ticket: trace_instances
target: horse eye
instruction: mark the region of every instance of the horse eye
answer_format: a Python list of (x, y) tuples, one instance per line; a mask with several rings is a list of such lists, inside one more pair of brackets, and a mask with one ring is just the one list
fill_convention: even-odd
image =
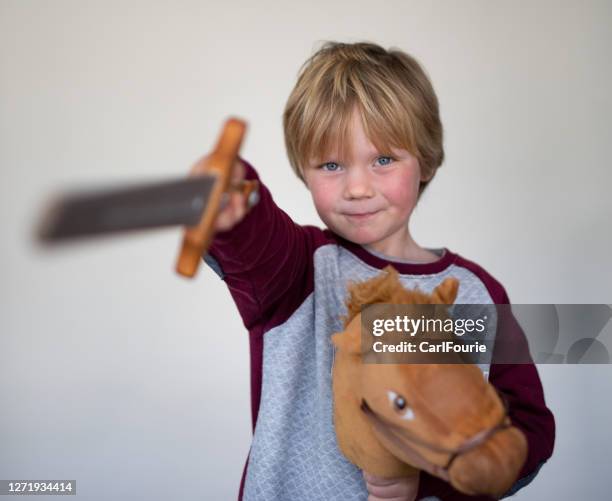
[(392, 391), (388, 391), (388, 398), (391, 404), (398, 410), (403, 410), (406, 408), (407, 404), (406, 400), (403, 396)]
[(400, 417), (405, 420), (409, 421), (414, 419), (415, 415), (413, 410), (408, 404), (406, 400), (403, 396), (396, 393), (392, 391), (388, 391), (388, 397), (390, 404), (394, 407), (396, 411), (401, 411)]

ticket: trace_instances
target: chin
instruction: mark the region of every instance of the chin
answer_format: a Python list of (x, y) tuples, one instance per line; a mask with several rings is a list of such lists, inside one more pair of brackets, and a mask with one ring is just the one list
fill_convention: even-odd
[(326, 220), (322, 218), (323, 221), (330, 230), (347, 240), (360, 245), (370, 245), (385, 239), (388, 235), (383, 231), (381, 231), (380, 222), (378, 226), (369, 224), (361, 226), (355, 226), (347, 224), (343, 221), (340, 220), (340, 224), (334, 224), (334, 220)]
[(382, 235), (373, 235), (372, 232), (356, 231), (347, 231), (338, 233), (346, 239), (354, 243), (365, 246), (377, 243), (384, 238)]

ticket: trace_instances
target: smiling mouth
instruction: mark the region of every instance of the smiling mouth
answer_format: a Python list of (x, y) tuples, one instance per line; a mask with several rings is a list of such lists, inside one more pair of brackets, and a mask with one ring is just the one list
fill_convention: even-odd
[(366, 220), (376, 215), (379, 211), (374, 212), (358, 214), (345, 214), (346, 217), (350, 219), (357, 220), (357, 221)]

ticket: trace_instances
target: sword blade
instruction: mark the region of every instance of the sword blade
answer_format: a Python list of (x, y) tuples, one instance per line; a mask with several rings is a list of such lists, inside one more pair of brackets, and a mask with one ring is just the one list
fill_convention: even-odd
[(83, 191), (61, 196), (45, 213), (39, 226), (38, 235), (40, 241), (47, 243), (82, 237), (177, 225), (185, 225), (189, 226), (197, 224), (207, 206), (211, 192), (217, 179), (215, 175), (199, 175), (184, 179), (127, 187), (94, 191)]

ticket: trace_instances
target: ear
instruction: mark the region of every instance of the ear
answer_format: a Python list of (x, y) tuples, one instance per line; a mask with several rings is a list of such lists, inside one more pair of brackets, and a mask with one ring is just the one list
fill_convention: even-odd
[(432, 295), (432, 301), (437, 304), (453, 304), (457, 296), (459, 285), (459, 281), (453, 277), (449, 277), (444, 280), (441, 284), (437, 286)]
[(435, 172), (435, 169), (431, 169), (429, 173), (428, 174), (424, 174), (423, 170), (421, 167), (420, 174), (420, 182), (427, 182), (431, 180), (434, 176)]
[(336, 333), (331, 336), (332, 343), (340, 350), (348, 353), (357, 354), (361, 353), (361, 315), (357, 313), (343, 332)]

